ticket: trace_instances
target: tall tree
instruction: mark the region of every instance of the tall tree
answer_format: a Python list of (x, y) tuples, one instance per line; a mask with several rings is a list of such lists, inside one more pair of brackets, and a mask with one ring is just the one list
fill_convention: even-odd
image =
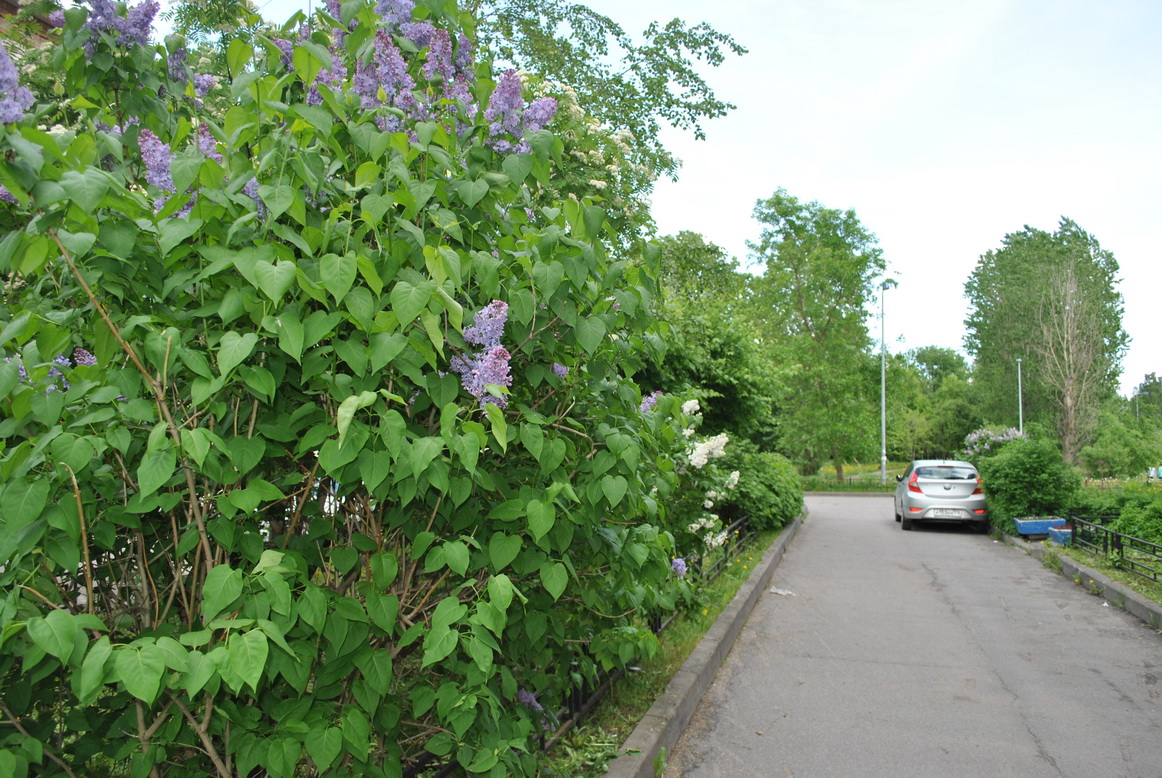
[(1021, 358), (1024, 419), (1043, 423), (1056, 430), (1067, 461), (1076, 462), (1079, 451), (1089, 440), (1100, 404), (1116, 392), (1121, 358), (1129, 341), (1121, 322), (1123, 303), (1117, 284), (1118, 265), (1112, 253), (1101, 248), (1097, 240), (1071, 220), (1063, 217), (1057, 230), (1051, 233), (1029, 227), (1005, 236), (1002, 249), (984, 254), (965, 286), (971, 308), (966, 323), (965, 349), (975, 358), (975, 385), (986, 419), (1014, 425), (1018, 415), (1017, 358)]
[(748, 51), (729, 36), (704, 23), (690, 25), (676, 18), (664, 23), (652, 22), (637, 40), (612, 19), (585, 6), (566, 0), (468, 0), (464, 6), (478, 18), (478, 39), (500, 61), (534, 71), (577, 90), (582, 106), (605, 126), (631, 132), (638, 154), (635, 160), (656, 175), (675, 176), (680, 162), (662, 146), (659, 136), (663, 124), (690, 131), (699, 139), (705, 138), (701, 122), (724, 115), (735, 106), (718, 98), (699, 71), (697, 62), (717, 67), (730, 55), (742, 55)]
[(780, 188), (769, 198), (758, 202), (753, 215), (763, 225), (759, 241), (748, 245), (755, 256), (765, 264), (765, 274), (756, 281), (759, 319), (771, 342), (776, 342), (793, 371), (787, 378), (787, 391), (780, 409), (781, 439), (786, 453), (810, 472), (828, 458), (836, 464), (838, 477), (842, 477), (842, 462), (874, 456), (876, 435), (875, 404), (866, 391), (860, 373), (870, 339), (865, 325), (866, 309), (885, 266), (876, 237), (861, 224), (854, 211), (827, 208), (816, 202), (804, 203)]

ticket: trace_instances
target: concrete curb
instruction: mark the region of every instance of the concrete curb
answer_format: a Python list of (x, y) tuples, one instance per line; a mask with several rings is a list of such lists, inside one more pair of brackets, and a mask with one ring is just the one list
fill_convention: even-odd
[(659, 773), (655, 766), (660, 754), (671, 749), (688, 724), (696, 708), (760, 597), (769, 583), (774, 571), (807, 516), (802, 514), (786, 528), (769, 548), (751, 576), (743, 585), (671, 680), (662, 696), (657, 699), (622, 746), (623, 755), (612, 761), (605, 778), (652, 778)]
[[(1059, 555), (1063, 575), (1090, 591), (1101, 596), (1112, 605), (1117, 606), (1138, 618), (1154, 629), (1162, 629), (1162, 605), (1146, 598), (1137, 592), (1110, 579), (1098, 571), (1088, 567), (1065, 555)], [(1005, 541), (1022, 549), (1035, 558), (1042, 559), (1048, 549), (1040, 543), (1034, 543), (1005, 534)]]

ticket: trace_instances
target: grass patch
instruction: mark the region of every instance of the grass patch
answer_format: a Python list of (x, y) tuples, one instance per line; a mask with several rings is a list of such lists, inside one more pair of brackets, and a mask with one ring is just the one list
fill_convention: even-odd
[(1103, 557), (1092, 554), (1084, 550), (1066, 546), (1059, 546), (1051, 548), (1047, 547), (1047, 552), (1043, 559), (1043, 564), (1060, 572), (1061, 568), (1059, 556), (1063, 555), (1100, 572), (1110, 579), (1157, 603), (1162, 604), (1162, 584), (1158, 584), (1117, 567), (1111, 562)]
[(657, 654), (621, 679), (598, 705), (582, 726), (573, 730), (541, 760), (542, 775), (575, 778), (594, 778), (605, 774), (611, 761), (620, 755), (620, 747), (657, 698), (663, 694), (668, 683), (754, 570), (781, 530), (771, 530), (759, 534), (750, 546), (736, 553), (720, 575), (701, 591), (701, 606), (681, 613), (660, 635), (660, 647)]

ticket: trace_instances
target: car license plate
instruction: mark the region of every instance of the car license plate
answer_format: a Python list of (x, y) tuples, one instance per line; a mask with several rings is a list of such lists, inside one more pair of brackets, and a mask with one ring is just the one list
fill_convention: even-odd
[(960, 510), (952, 509), (934, 509), (931, 515), (935, 518), (961, 518), (963, 514)]

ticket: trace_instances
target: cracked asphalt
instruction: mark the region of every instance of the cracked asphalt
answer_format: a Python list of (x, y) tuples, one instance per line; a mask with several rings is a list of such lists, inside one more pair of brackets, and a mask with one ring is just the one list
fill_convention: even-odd
[(995, 776), (1095, 778), (1162, 778), (1162, 635), (1032, 559), (1021, 550), (957, 527), (923, 527), (904, 533), (893, 519), (890, 495), (880, 496), (808, 496), (808, 518), (774, 575), (760, 601), (689, 726), (666, 760), (665, 777), (762, 776), (877, 776), (939, 778)]

